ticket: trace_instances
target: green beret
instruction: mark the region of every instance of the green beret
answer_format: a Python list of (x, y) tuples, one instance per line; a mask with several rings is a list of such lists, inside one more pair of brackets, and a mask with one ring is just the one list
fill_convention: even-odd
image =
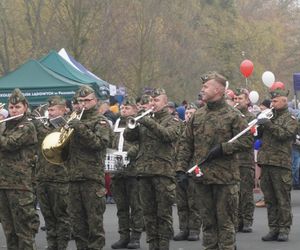
[(283, 96), (287, 97), (289, 94), (289, 90), (281, 89), (280, 88), (270, 91), (271, 100), (272, 99), (276, 97)]
[(198, 108), (195, 103), (192, 102), (188, 104), (187, 109), (187, 110), (192, 109), (198, 109)]
[(77, 97), (85, 97), (93, 93), (95, 93), (94, 89), (89, 86), (86, 85), (82, 85), (76, 93), (75, 95), (77, 95)]
[(8, 101), (10, 101), (8, 102), (14, 105), (21, 102), (28, 105), (28, 101), (27, 100), (23, 94), (20, 89), (16, 88), (17, 89), (14, 89), (10, 96)]
[(166, 91), (162, 88), (156, 88), (151, 92), (151, 96), (154, 97), (156, 97), (162, 95), (166, 95)]
[(140, 104), (142, 105), (147, 104), (151, 101), (151, 97), (152, 96), (146, 94), (142, 95), (142, 96), (140, 100)]
[(249, 91), (247, 89), (243, 88), (237, 88), (235, 92), (235, 95), (240, 96), (238, 95), (246, 94), (244, 95), (249, 96)]
[(222, 75), (214, 71), (210, 71), (200, 77), (202, 81), (203, 84), (210, 80), (214, 79), (225, 87), (226, 87), (227, 79)]
[(66, 100), (61, 96), (53, 96), (49, 98), (48, 101), (48, 106), (50, 107), (58, 105), (61, 105), (65, 106), (66, 104)]
[(136, 101), (135, 98), (129, 96), (125, 96), (123, 101), (122, 104), (125, 105), (135, 106), (136, 105)]

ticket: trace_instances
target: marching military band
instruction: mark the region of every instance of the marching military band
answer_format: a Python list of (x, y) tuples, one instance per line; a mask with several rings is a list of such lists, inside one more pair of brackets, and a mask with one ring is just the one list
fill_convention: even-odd
[[(145, 229), (150, 250), (170, 250), (170, 239), (198, 241), (201, 228), (203, 233), (202, 244), (205, 250), (237, 250), (235, 234), (239, 231), (246, 233), (252, 232), (254, 204), (253, 195), (254, 176), (253, 137), (245, 128), (259, 126), (261, 138), (264, 142), (258, 157), (258, 163), (262, 169), (262, 186), (268, 208), (269, 232), (262, 237), (262, 241), (287, 241), (292, 221), (290, 201), (291, 180), (290, 161), (290, 149), (297, 131), (297, 122), (287, 111), (287, 92), (284, 88), (271, 91), (273, 109), (268, 111), (272, 116), (261, 115), (257, 118), (247, 110), (250, 104), (248, 91), (242, 88), (235, 93), (237, 99), (231, 105), (226, 102), (226, 92), (228, 85), (225, 77), (215, 72), (210, 72), (202, 77), (201, 95), (205, 105), (200, 108), (190, 104), (185, 110), (186, 118), (183, 122), (167, 110), (168, 98), (164, 89), (158, 88), (140, 98), (139, 103), (132, 97), (125, 97), (120, 108), (120, 117), (112, 127), (106, 117), (99, 113), (96, 92), (90, 86), (80, 86), (73, 99), (73, 113), (66, 113), (66, 100), (60, 96), (51, 96), (45, 105), (30, 114), (27, 100), (19, 89), (14, 90), (8, 100), (9, 117), (1, 121), (0, 150), (0, 218), (6, 239), (7, 249), (35, 249), (34, 237), (39, 228), (39, 221), (35, 206), (37, 197), (45, 223), (48, 249), (55, 250), (67, 249), (71, 234), (78, 250), (101, 249), (106, 245), (102, 218), (105, 211), (105, 187), (104, 174), (109, 173), (112, 177), (111, 189), (117, 208), (119, 240), (111, 245), (111, 249), (140, 249), (141, 234)], [(172, 205), (177, 202), (180, 232), (174, 236), (172, 222)], [(270, 154), (275, 146), (281, 150), (275, 157)], [(238, 134), (245, 129), (243, 135)]]

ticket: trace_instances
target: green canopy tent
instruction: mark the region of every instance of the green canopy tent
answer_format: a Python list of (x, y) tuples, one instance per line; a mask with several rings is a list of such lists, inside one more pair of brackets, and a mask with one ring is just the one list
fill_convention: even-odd
[(100, 99), (107, 99), (109, 96), (109, 84), (106, 82), (100, 79), (95, 78), (80, 71), (75, 68), (55, 51), (52, 50), (45, 56), (38, 61), (44, 66), (58, 74), (71, 80), (79, 82), (83, 84), (94, 84), (98, 87), (98, 91), (97, 92), (99, 96)]
[[(7, 103), (7, 99), (10, 95), (13, 89), (18, 88), (22, 91), (27, 98), (30, 104), (35, 106), (46, 102), (49, 96), (56, 95), (61, 95), (70, 100), (77, 90), (82, 84), (62, 76), (50, 70), (42, 65), (36, 60), (30, 59), (14, 71), (1, 78), (0, 79), (0, 102)], [(91, 84), (93, 88), (95, 88), (94, 84)]]

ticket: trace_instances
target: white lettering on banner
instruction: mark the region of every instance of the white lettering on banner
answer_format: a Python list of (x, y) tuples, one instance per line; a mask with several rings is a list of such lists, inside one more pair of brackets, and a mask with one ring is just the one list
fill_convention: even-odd
[[(23, 95), (27, 97), (41, 96), (45, 96), (62, 95), (74, 95), (75, 93), (75, 91), (51, 91), (43, 92), (39, 91), (35, 92), (30, 92), (22, 91)], [(11, 94), (12, 93), (0, 93), (0, 98), (8, 98)]]

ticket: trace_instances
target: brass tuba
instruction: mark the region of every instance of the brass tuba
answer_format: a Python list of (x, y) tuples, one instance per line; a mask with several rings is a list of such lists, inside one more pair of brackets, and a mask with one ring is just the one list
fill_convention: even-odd
[(65, 125), (61, 128), (59, 132), (53, 132), (46, 136), (43, 141), (42, 144), (42, 153), (46, 160), (51, 163), (54, 164), (58, 165), (62, 163), (67, 160), (68, 154), (68, 150), (66, 147), (74, 130), (74, 129), (68, 127), (68, 123), (72, 120), (74, 119), (78, 119), (80, 120), (84, 111), (84, 107), (79, 115), (75, 112), (73, 112), (68, 120)]

